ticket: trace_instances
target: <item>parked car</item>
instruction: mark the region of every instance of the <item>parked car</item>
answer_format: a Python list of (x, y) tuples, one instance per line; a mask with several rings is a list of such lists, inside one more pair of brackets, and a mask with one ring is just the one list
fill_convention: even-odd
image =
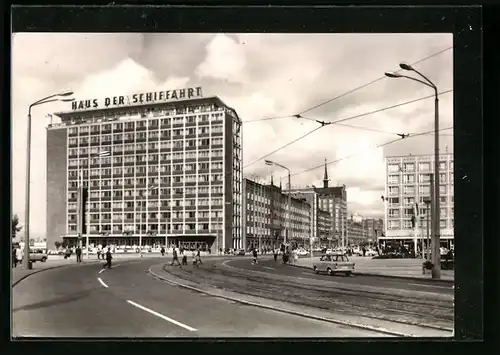
[(300, 256), (305, 256), (309, 255), (309, 251), (308, 251), (304, 249), (300, 249), (297, 251), (297, 255)]
[(325, 254), (321, 256), (319, 260), (313, 263), (313, 271), (317, 274), (321, 272), (325, 272), (331, 275), (338, 273), (342, 273), (346, 276), (348, 276), (353, 272), (355, 267), (355, 263), (350, 261), (347, 256), (339, 253), (337, 254)]
[(245, 250), (244, 249), (240, 249), (237, 253), (237, 255), (241, 256), (245, 256), (246, 254)]
[(371, 256), (369, 257), (377, 256), (378, 254), (375, 250), (371, 249), (367, 249), (365, 253), (365, 256)]
[(48, 258), (48, 255), (43, 250), (39, 249), (35, 250), (30, 250), (29, 260), (32, 262), (38, 262), (36, 261), (46, 262)]

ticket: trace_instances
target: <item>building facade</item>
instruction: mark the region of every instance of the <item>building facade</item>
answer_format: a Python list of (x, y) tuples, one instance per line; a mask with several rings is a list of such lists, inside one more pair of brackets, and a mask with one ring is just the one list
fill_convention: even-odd
[[(431, 173), (434, 177), (434, 155), (412, 155), (408, 156), (394, 156), (386, 158), (386, 176), (384, 201), (385, 205), (385, 235), (378, 237), (381, 242), (395, 240), (420, 244), (424, 238), (424, 245), (427, 226), (427, 203), (431, 198)], [(453, 245), (454, 231), (454, 186), (453, 163), (453, 154), (441, 154), (439, 164), (440, 200), (440, 234), (441, 244), (449, 246)], [(415, 228), (412, 228), (412, 216), (415, 212), (416, 219)]]
[(278, 247), (280, 243), (284, 242), (286, 236), (287, 243), (295, 242), (299, 244), (309, 245), (311, 223), (311, 218), (310, 213), (311, 207), (306, 200), (293, 197), (291, 199), (291, 209), (290, 226), (288, 219), (288, 195), (284, 193), (280, 187), (274, 186), (271, 180), (271, 185), (264, 185), (248, 179), (244, 179), (244, 190), (243, 199), (245, 228), (243, 233), (246, 249), (259, 248), (265, 248), (270, 249)]
[(347, 245), (358, 245), (361, 243), (365, 243), (367, 238), (367, 234), (362, 222), (357, 221), (352, 218), (351, 217), (348, 221), (348, 240)]
[(368, 219), (363, 219), (362, 223), (363, 227), (363, 230), (365, 234), (365, 238), (367, 242), (376, 242), (379, 236), (381, 236), (384, 231), (384, 223), (383, 219), (374, 219), (370, 218)]
[(347, 203), (347, 195), (345, 185), (341, 186), (329, 187), (329, 182), (326, 161), (322, 188), (314, 187), (298, 189), (292, 189), (293, 196), (308, 198), (313, 207), (312, 209), (313, 231), (313, 237), (318, 238), (317, 232), (318, 228), (314, 223), (317, 223), (319, 210), (327, 211), (330, 215), (331, 221), (331, 231), (328, 237), (329, 242), (339, 245), (344, 245), (347, 241), (347, 219), (348, 214)]
[[(201, 88), (197, 88), (198, 97), (166, 102), (151, 102), (151, 96), (143, 103), (102, 108), (90, 108), (81, 102), (73, 107), (73, 111), (54, 114), (61, 118), (61, 123), (53, 124), (47, 129), (47, 237), (49, 246), (62, 238), (74, 245), (89, 224), (90, 244), (113, 245), (137, 245), (141, 236), (144, 245), (161, 244), (182, 246), (190, 249), (197, 247), (207, 250), (242, 247), (242, 143), (241, 120), (233, 109), (224, 104), (218, 97), (201, 98)], [(88, 196), (85, 224), (79, 220), (79, 189), (81, 185), (88, 190), (81, 196)], [(177, 90), (186, 97), (185, 91), (192, 94), (193, 89)]]

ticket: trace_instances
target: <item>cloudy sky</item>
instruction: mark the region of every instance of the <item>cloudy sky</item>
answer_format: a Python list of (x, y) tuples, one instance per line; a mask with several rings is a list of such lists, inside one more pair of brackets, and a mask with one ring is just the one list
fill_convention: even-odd
[[(272, 172), (276, 182), (285, 172), (265, 165), (263, 160), (251, 165), (257, 159), (316, 128), (318, 124), (312, 121), (289, 118), (257, 121), (265, 117), (291, 116), (383, 76), (384, 71), (398, 71), (400, 62), (415, 62), (452, 46), (452, 34), (152, 34), (35, 34), (19, 33), (13, 35), (12, 52), (12, 208), (24, 224), (26, 137), (27, 111), (29, 104), (43, 97), (67, 89), (74, 91), (76, 99), (96, 98), (164, 89), (201, 86), (205, 96), (216, 95), (236, 110), (245, 123), (243, 130), (245, 175), (259, 176), (261, 180), (269, 180)], [(429, 135), (408, 139), (380, 148), (375, 146), (396, 138), (395, 133), (417, 133), (433, 130), (433, 99), (428, 99), (389, 110), (343, 122), (363, 129), (334, 125), (325, 127), (269, 157), (292, 170), (292, 186), (321, 185), (324, 168), (298, 174), (302, 171), (322, 164), (325, 159), (331, 161), (355, 155), (348, 159), (329, 165), (330, 185), (346, 184), (349, 212), (365, 216), (383, 216), (383, 206), (380, 200), (384, 187), (384, 156), (433, 153), (433, 136)], [(303, 114), (305, 118), (331, 121), (365, 113), (433, 94), (431, 89), (409, 80), (385, 78), (371, 85)], [(71, 108), (68, 103), (53, 103), (34, 108), (32, 131), (31, 231), (33, 235), (43, 235), (45, 230), (46, 202), (46, 127), (50, 121), (46, 114)], [(443, 91), (453, 88), (453, 50), (449, 49), (415, 66), (423, 72)], [(441, 127), (451, 127), (453, 123), (453, 92), (440, 96)], [(453, 151), (453, 130), (441, 132), (442, 150)]]

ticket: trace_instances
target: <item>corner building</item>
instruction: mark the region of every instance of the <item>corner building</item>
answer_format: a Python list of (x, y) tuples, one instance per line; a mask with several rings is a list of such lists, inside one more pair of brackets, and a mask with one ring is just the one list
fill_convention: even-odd
[[(381, 243), (399, 242), (414, 248), (416, 240), (418, 248), (427, 247), (426, 237), (427, 231), (427, 214), (430, 210), (424, 201), (431, 201), (431, 175), (435, 176), (434, 167), (434, 155), (410, 155), (408, 156), (392, 156), (386, 157), (385, 205), (385, 221), (384, 225), (386, 229), (384, 236), (377, 238)], [(448, 247), (453, 246), (454, 240), (454, 176), (453, 153), (439, 154), (440, 221), (440, 245)], [(417, 224), (412, 228), (411, 218), (416, 209)], [(431, 224), (429, 219), (429, 229)]]
[[(87, 208), (90, 213), (90, 245), (138, 245), (140, 234), (144, 245), (177, 245), (190, 249), (198, 247), (212, 252), (220, 248), (242, 248), (242, 142), (241, 121), (236, 112), (216, 97), (209, 97), (175, 101), (57, 113), (61, 123), (51, 125), (47, 130), (47, 241), (49, 249), (54, 245), (54, 241), (64, 239), (71, 245), (76, 244), (79, 235), (77, 201), (80, 176), (83, 184), (89, 191)], [(101, 152), (110, 152), (109, 157), (98, 157)]]

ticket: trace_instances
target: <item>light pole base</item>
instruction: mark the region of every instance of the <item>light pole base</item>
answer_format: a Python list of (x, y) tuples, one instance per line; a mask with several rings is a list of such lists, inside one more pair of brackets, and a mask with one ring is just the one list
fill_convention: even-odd
[(432, 270), (432, 279), (439, 279), (441, 278), (440, 271), (440, 270), (435, 267), (433, 267)]

